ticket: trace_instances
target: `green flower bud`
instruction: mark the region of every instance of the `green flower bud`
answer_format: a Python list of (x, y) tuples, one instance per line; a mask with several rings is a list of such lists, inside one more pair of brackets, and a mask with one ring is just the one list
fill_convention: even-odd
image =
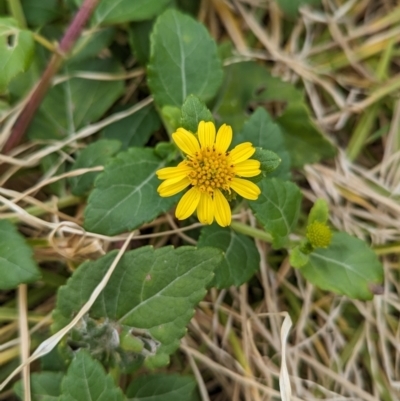
[(134, 352), (139, 353), (143, 350), (144, 346), (144, 343), (138, 338), (131, 334), (132, 333), (128, 330), (124, 330), (120, 335), (120, 342), (121, 348), (125, 350), (126, 351), (130, 351)]
[(315, 221), (307, 226), (306, 236), (313, 248), (327, 248), (331, 242), (332, 233), (329, 227), (324, 223), (317, 221)]

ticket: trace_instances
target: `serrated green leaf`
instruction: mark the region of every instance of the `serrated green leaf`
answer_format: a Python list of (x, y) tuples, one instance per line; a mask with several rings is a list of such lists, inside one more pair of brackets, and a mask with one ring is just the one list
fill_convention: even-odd
[(200, 400), (197, 390), (197, 384), (193, 377), (185, 376), (180, 376), (176, 374), (152, 374), (136, 378), (129, 386), (126, 393), (127, 401), (200, 401)]
[(148, 20), (150, 21), (135, 22), (130, 25), (128, 30), (129, 38), (129, 43), (134, 54), (137, 59), (141, 65), (145, 65), (149, 62), (150, 56), (150, 35), (152, 31), (154, 26), (155, 20)]
[(198, 125), (200, 121), (210, 121), (214, 122), (213, 116), (209, 110), (203, 102), (195, 95), (188, 96), (183, 105), (181, 111), (181, 126), (186, 129), (193, 133), (197, 132)]
[(67, 373), (62, 382), (62, 393), (58, 401), (122, 401), (126, 400), (120, 388), (116, 386), (114, 381), (110, 375), (107, 375), (100, 363), (93, 359), (86, 350), (81, 350), (76, 353), (75, 357), (72, 361)]
[[(61, 384), (64, 374), (65, 373), (59, 372), (43, 372), (39, 373), (34, 373), (30, 376), (32, 401), (53, 401), (58, 400), (58, 398), (61, 393)], [(21, 380), (15, 384), (14, 389), (15, 392), (21, 400), (25, 400), (24, 395), (23, 386)]]
[(211, 225), (202, 228), (198, 244), (199, 247), (212, 246), (224, 251), (224, 258), (218, 267), (215, 271), (215, 277), (212, 284), (218, 288), (228, 288), (231, 286), (239, 286), (248, 281), (259, 268), (260, 259), (258, 251), (252, 239), (244, 235), (235, 232), (229, 228), (223, 228), (217, 225)]
[(286, 147), (290, 154), (293, 167), (301, 167), (306, 164), (316, 163), (322, 159), (331, 158), (336, 154), (336, 149), (323, 135), (311, 120), (308, 108), (303, 102), (295, 102), (288, 105), (283, 114), (277, 120), (278, 123), (282, 130)]
[(231, 125), (235, 133), (242, 129), (244, 123), (248, 117), (248, 111), (249, 107), (254, 108), (254, 104), (260, 104), (264, 105), (267, 102), (274, 102), (285, 103), (303, 99), (302, 93), (295, 88), (291, 83), (287, 83), (276, 77), (273, 77), (265, 67), (253, 61), (245, 61), (247, 62), (234, 63), (229, 65), (224, 68), (224, 81), (217, 97), (213, 111), (214, 115), (219, 116), (221, 121)]
[(168, 105), (181, 107), (186, 98), (191, 94), (197, 95), (204, 103), (214, 97), (222, 81), (222, 65), (218, 56), (216, 44), (202, 24), (190, 17), (174, 10), (168, 10), (158, 18), (151, 36), (151, 56), (148, 68), (148, 83), (157, 104), (161, 107)]
[(273, 171), (280, 165), (281, 161), (280, 157), (275, 153), (269, 150), (264, 149), (256, 147), (256, 151), (252, 157), (252, 158), (260, 161), (260, 168), (263, 173), (269, 173)]
[(295, 246), (290, 252), (290, 265), (296, 268), (300, 268), (306, 264), (309, 260), (309, 255), (305, 254), (300, 250), (300, 246)]
[(12, 18), (0, 18), (0, 89), (0, 93), (4, 91), (12, 78), (18, 74), (28, 69), (34, 53), (34, 41), (31, 31), (19, 29), (17, 22)]
[(135, 0), (134, 2), (131, 0), (101, 0), (94, 13), (93, 20), (95, 24), (118, 24), (133, 21), (140, 21), (152, 19), (165, 10), (172, 0)]
[[(71, 78), (66, 81), (59, 84), (51, 88), (44, 99), (41, 106), (32, 123), (28, 132), (31, 139), (60, 139), (73, 134), (80, 128), (99, 119), (112, 105), (123, 92), (124, 88), (122, 81), (99, 81), (91, 79), (75, 78)], [(65, 72), (72, 73), (75, 71), (81, 71), (101, 73), (112, 73), (121, 72), (121, 67), (114, 59), (100, 60), (89, 60), (69, 66)]]
[(320, 198), (315, 201), (315, 202), (313, 206), (310, 211), (308, 218), (308, 225), (316, 221), (323, 223), (327, 222), (329, 218), (329, 209), (327, 201), (324, 199)]
[(250, 206), (253, 210), (258, 221), (264, 226), (265, 230), (271, 234), (273, 238), (273, 244), (275, 248), (280, 248), (285, 246), (289, 235), (296, 225), (300, 210), (300, 206), (302, 197), (301, 192), (298, 186), (291, 182), (274, 178), (272, 179), (264, 180), (260, 182), (261, 193), (258, 199), (250, 203)]
[[(83, 168), (86, 168), (98, 166), (104, 166), (108, 160), (118, 152), (121, 147), (120, 141), (114, 140), (99, 140), (89, 145), (81, 151), (71, 169), (71, 171)], [(81, 196), (88, 192), (92, 187), (95, 179), (99, 173), (97, 172), (91, 172), (79, 176), (70, 178), (71, 192), (76, 196)]]
[[(152, 103), (131, 115), (107, 126), (102, 132), (102, 137), (110, 139), (118, 139), (122, 144), (122, 149), (124, 150), (130, 147), (138, 146), (139, 147), (145, 145), (153, 133), (159, 129), (161, 125), (161, 121)], [(127, 107), (117, 109), (118, 112), (126, 109), (130, 106), (125, 106)]]
[[(220, 251), (214, 248), (205, 248), (199, 249), (184, 246), (177, 249), (166, 247), (155, 250), (150, 247), (144, 247), (125, 253), (112, 275), (109, 282), (96, 301), (89, 314), (94, 319), (109, 319), (117, 325), (124, 325), (146, 333), (146, 338), (150, 338), (158, 345), (154, 357), (161, 358), (163, 363), (168, 362), (168, 357), (179, 345), (179, 340), (185, 333), (185, 327), (193, 316), (194, 308), (206, 293), (206, 287), (213, 277), (213, 270), (220, 263), (222, 256)], [(94, 262), (90, 261), (83, 264), (76, 270), (65, 286), (61, 287), (58, 292), (53, 329), (57, 330), (64, 326), (88, 299), (93, 290), (100, 282), (116, 255), (115, 250)], [(151, 361), (153, 356), (148, 354), (145, 361)], [(103, 344), (106, 349), (110, 344)]]
[(316, 5), (321, 3), (321, 0), (276, 0), (279, 6), (284, 13), (288, 16), (292, 18), (294, 18), (297, 16), (299, 8), (304, 5)]
[(368, 246), (365, 242), (349, 235), (343, 232), (333, 234), (332, 241), (329, 247), (325, 249), (319, 248), (310, 254), (309, 263), (299, 269), (305, 278), (313, 284), (323, 289), (353, 298), (364, 300), (372, 299), (375, 288), (381, 285), (383, 281), (383, 268), (376, 255)]
[(95, 181), (95, 188), (90, 195), (86, 209), (84, 225), (87, 230), (108, 235), (113, 235), (136, 228), (144, 223), (152, 220), (160, 214), (170, 209), (177, 200), (177, 196), (163, 198), (156, 192), (160, 182), (156, 176), (156, 171), (165, 166), (165, 162), (158, 157), (151, 148), (131, 148), (124, 152), (118, 154), (105, 168)]
[(46, 24), (56, 19), (60, 16), (62, 11), (59, 4), (59, 0), (43, 0), (39, 1), (25, 0), (21, 0), (21, 4), (26, 19), (29, 25), (36, 26), (41, 26)]
[(263, 108), (257, 108), (256, 110), (246, 122), (238, 135), (234, 137), (234, 144), (249, 141), (256, 147), (260, 147), (275, 152), (281, 160), (280, 164), (273, 172), (269, 174), (269, 177), (278, 177), (284, 179), (290, 179), (290, 157), (286, 149), (282, 133), (279, 126), (275, 123), (273, 121), (269, 114)]
[(16, 288), (19, 284), (26, 283), (30, 283), (40, 279), (41, 274), (33, 258), (33, 253), (30, 247), (27, 245), (23, 236), (19, 234), (14, 225), (6, 220), (0, 220), (0, 289), (9, 289)]

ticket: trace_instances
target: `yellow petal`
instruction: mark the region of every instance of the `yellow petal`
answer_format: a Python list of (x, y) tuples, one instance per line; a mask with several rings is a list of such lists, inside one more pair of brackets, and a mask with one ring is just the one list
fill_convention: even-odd
[(182, 220), (186, 219), (193, 214), (199, 203), (200, 199), (200, 195), (201, 193), (197, 187), (193, 187), (187, 191), (180, 200), (177, 207), (175, 214), (178, 219)]
[(203, 224), (212, 224), (214, 217), (214, 202), (211, 196), (207, 193), (202, 192), (201, 194), (199, 203), (197, 209), (197, 213), (199, 221)]
[(174, 179), (177, 181), (179, 181), (188, 175), (188, 174), (193, 169), (185, 164), (181, 163), (178, 166), (174, 167), (169, 167), (163, 168), (157, 171), (156, 173), (159, 179), (163, 180), (170, 179)]
[(200, 151), (200, 147), (198, 141), (195, 136), (188, 131), (182, 128), (179, 128), (176, 132), (172, 134), (172, 137), (177, 146), (185, 153), (191, 156), (195, 155), (195, 153)]
[(160, 196), (163, 197), (167, 197), (172, 196), (180, 192), (184, 189), (190, 184), (190, 180), (186, 177), (180, 181), (176, 182), (174, 179), (168, 180), (163, 181), (157, 190)]
[(237, 164), (248, 159), (254, 154), (255, 150), (255, 149), (250, 142), (246, 142), (238, 145), (230, 152), (230, 155), (232, 159), (233, 164)]
[(232, 130), (231, 126), (224, 124), (219, 128), (216, 138), (216, 141), (215, 146), (217, 151), (223, 153), (225, 153), (230, 145), (232, 140)]
[(198, 135), (200, 143), (202, 148), (210, 147), (211, 149), (214, 145), (215, 141), (215, 127), (214, 123), (210, 122), (201, 121), (198, 126)]
[(230, 187), (241, 196), (244, 198), (251, 200), (256, 200), (261, 192), (259, 187), (251, 181), (235, 177), (234, 177), (231, 182)]
[(224, 195), (217, 188), (214, 192), (215, 219), (220, 226), (225, 227), (231, 224), (231, 210), (228, 202)]
[(239, 176), (246, 177), (253, 177), (259, 175), (261, 172), (260, 167), (260, 163), (258, 160), (250, 159), (239, 163), (235, 165), (234, 170), (235, 168), (235, 174)]

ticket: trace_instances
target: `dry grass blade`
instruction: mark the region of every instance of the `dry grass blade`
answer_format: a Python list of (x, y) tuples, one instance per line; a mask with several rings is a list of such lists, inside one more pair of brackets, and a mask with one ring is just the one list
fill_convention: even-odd
[(30, 341), (28, 324), (27, 317), (27, 284), (21, 284), (18, 289), (19, 321), (19, 326), (21, 342), (20, 341), (21, 351), (21, 364), (24, 365), (23, 372), (22, 371), (23, 379), (24, 397), (24, 401), (31, 401), (30, 373), (30, 367), (27, 362), (29, 358), (30, 348)]

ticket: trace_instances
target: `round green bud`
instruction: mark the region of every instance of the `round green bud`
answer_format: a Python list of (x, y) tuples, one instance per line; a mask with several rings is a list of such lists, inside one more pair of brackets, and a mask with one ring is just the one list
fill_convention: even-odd
[(332, 233), (329, 227), (324, 223), (318, 221), (314, 221), (314, 222), (308, 225), (306, 232), (306, 236), (313, 248), (324, 248), (328, 247), (331, 243)]

